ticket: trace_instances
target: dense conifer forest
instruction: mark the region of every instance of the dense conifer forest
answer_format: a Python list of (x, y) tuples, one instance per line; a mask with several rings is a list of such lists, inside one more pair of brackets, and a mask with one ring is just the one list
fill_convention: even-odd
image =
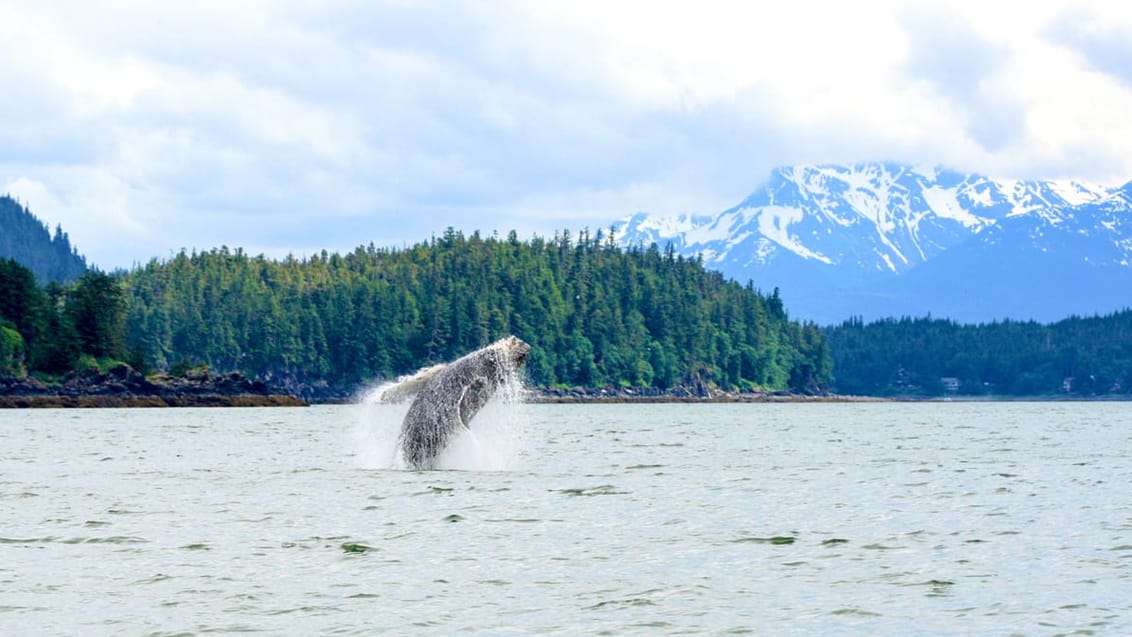
[(149, 263), (124, 277), (128, 309), (129, 342), (159, 368), (185, 361), (241, 371), (270, 380), (347, 385), (404, 374), (427, 364), (450, 360), (511, 333), (533, 346), (527, 365), (528, 380), (537, 387), (670, 387), (701, 383), (731, 390), (821, 391), (831, 375), (829, 358), (820, 328), (790, 322), (776, 292), (768, 296), (704, 270), (702, 263), (653, 248), (623, 250), (601, 235), (561, 233), (549, 240), (470, 236), (451, 230), (442, 237), (404, 249), (360, 248), (346, 255), (324, 253), (307, 258), (276, 261), (223, 248)]
[(839, 393), (881, 396), (942, 396), (946, 395), (1055, 396), (1086, 397), (1129, 394), (1132, 381), (1132, 309), (1101, 317), (1072, 317), (1046, 326), (1032, 322), (1006, 321), (975, 325), (962, 325), (951, 321), (926, 318), (891, 319), (867, 323), (854, 319), (826, 331), (834, 362), (835, 380), (832, 387)]
[(424, 365), (452, 359), (512, 333), (533, 345), (526, 372), (530, 383), (541, 388), (596, 387), (673, 389), (677, 387), (822, 392), (831, 376), (830, 357), (820, 328), (790, 321), (776, 291), (768, 295), (705, 270), (701, 262), (651, 247), (622, 250), (607, 236), (563, 232), (550, 239), (465, 235), (452, 229), (442, 237), (406, 249), (359, 248), (352, 253), (274, 260), (226, 248), (177, 255), (113, 276), (91, 271), (70, 288), (40, 289), (18, 264), (9, 261), (0, 284), (19, 290), (26, 303), (0, 309), (9, 337), (8, 370), (19, 360), (31, 371), (61, 373), (84, 358), (129, 359), (136, 367), (167, 369), (203, 365), (219, 371), (238, 370), (283, 387), (349, 387), (410, 372)]
[(53, 235), (49, 232), (48, 228), (25, 207), (8, 195), (0, 195), (0, 259), (13, 259), (30, 269), (40, 284), (51, 282), (68, 283), (75, 281), (87, 270), (87, 262), (71, 245), (68, 237), (58, 225)]

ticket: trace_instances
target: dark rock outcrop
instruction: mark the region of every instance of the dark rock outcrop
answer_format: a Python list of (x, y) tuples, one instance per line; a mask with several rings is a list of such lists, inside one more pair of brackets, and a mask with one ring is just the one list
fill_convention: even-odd
[(250, 379), (238, 372), (217, 374), (201, 370), (192, 370), (181, 377), (160, 373), (147, 377), (128, 365), (120, 363), (103, 372), (93, 367), (74, 371), (52, 385), (31, 377), (23, 379), (0, 378), (0, 407), (112, 407), (213, 406), (305, 406), (307, 402), (292, 395), (275, 393), (264, 382)]

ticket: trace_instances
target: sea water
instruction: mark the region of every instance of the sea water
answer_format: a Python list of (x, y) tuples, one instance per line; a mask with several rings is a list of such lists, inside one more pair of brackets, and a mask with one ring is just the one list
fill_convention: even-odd
[(371, 404), (285, 409), (0, 410), (0, 635), (158, 635), (255, 632), (270, 634), (870, 634), (1132, 634), (1132, 403), (950, 403), (631, 405), (545, 405), (496, 403), (474, 420), (472, 434), (455, 441), (443, 471), (411, 472), (396, 467), (396, 412)]

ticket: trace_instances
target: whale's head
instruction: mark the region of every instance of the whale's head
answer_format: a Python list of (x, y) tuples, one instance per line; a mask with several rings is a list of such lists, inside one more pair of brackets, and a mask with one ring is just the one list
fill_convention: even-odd
[(506, 370), (514, 371), (521, 367), (526, 360), (531, 350), (531, 345), (514, 336), (508, 336), (493, 343), (484, 350), (490, 352), (495, 364)]
[(501, 340), (498, 344), (505, 353), (507, 358), (514, 369), (518, 369), (525, 361), (531, 350), (531, 346), (522, 340), (514, 336), (510, 336)]

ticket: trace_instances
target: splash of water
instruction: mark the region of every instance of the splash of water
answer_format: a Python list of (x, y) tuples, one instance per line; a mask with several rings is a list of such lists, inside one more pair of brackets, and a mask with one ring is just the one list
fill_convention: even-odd
[[(525, 435), (529, 421), (524, 401), (525, 390), (519, 373), (512, 371), (505, 374), (494, 396), (472, 420), (469, 428), (453, 436), (437, 459), (437, 468), (442, 470), (497, 471), (513, 470), (520, 467), (525, 451)], [(406, 382), (417, 382), (435, 373), (436, 368), (427, 368), (415, 374), (373, 387), (362, 393), (357, 401), (357, 421), (354, 433), (354, 442), (359, 463), (363, 468), (405, 470), (407, 466), (400, 453), (398, 439), (403, 421), (411, 401), (402, 399)]]

